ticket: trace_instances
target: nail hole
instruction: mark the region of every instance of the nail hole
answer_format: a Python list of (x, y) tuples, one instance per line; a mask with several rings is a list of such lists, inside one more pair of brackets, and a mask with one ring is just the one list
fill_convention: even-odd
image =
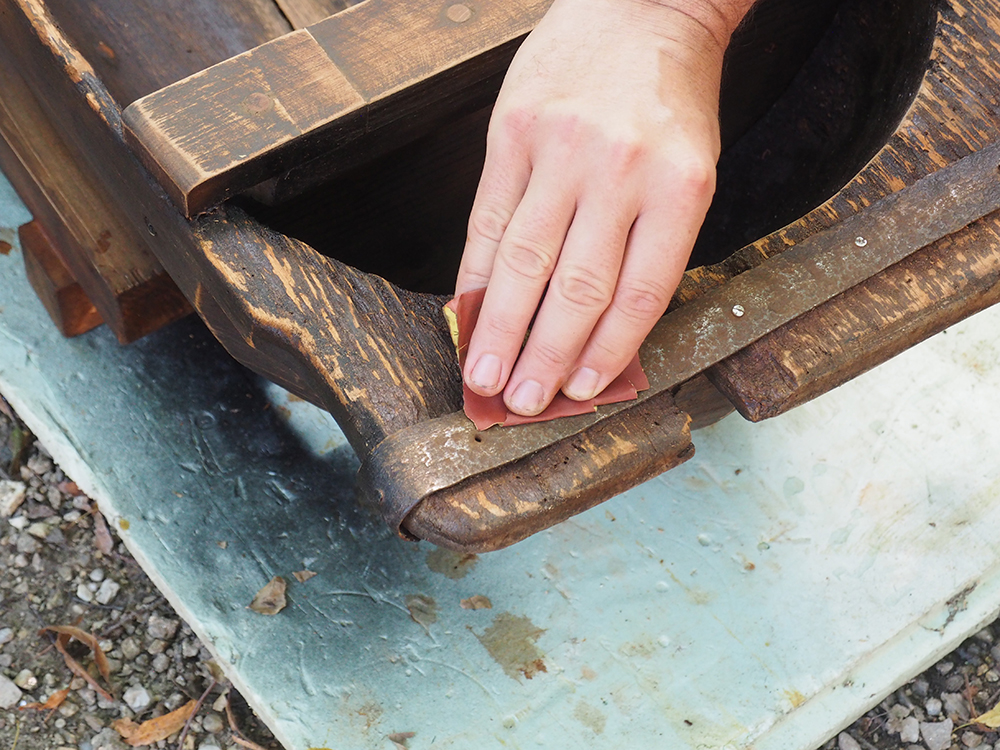
[(480, 443), (484, 442), (483, 441), (481, 436), (477, 434), (474, 438), (475, 442)]
[(151, 236), (157, 236), (157, 231), (150, 222), (147, 217), (142, 217), (145, 224), (146, 228), (148, 232)]

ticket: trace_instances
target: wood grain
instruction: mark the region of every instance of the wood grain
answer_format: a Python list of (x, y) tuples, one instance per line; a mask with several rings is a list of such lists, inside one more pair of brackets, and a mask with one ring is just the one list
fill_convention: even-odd
[(18, 234), (28, 279), (40, 300), (59, 330), (64, 336), (73, 337), (91, 330), (103, 322), (98, 311), (62, 261), (54, 249), (50, 239), (38, 219), (19, 227)]
[(45, 227), (62, 262), (121, 342), (131, 342), (171, 321), (190, 313), (191, 308), (133, 227), (121, 221), (112, 208), (114, 201), (55, 131), (4, 47), (0, 47), (0, 164), (25, 203)]
[[(829, 390), (963, 318), (1000, 299), (997, 283), (1000, 217), (994, 215), (930, 247), (765, 338), (711, 370), (710, 377), (746, 417), (755, 421), (774, 416)], [(722, 264), (698, 273), (698, 284), (718, 283), (744, 267), (756, 265), (819, 229), (833, 225), (863, 207), (996, 140), (1000, 118), (1000, 4), (994, 0), (955, 0), (942, 4), (930, 64), (914, 102), (884, 149), (837, 195), (792, 225), (753, 243)]]
[[(184, 214), (190, 218), (232, 195), (286, 171), (293, 165), (324, 154), (324, 177), (337, 169), (336, 153), (346, 144), (378, 131), (386, 131), (380, 140), (397, 143), (421, 133), (450, 113), (469, 111), (492, 97), (518, 43), (547, 9), (549, 0), (485, 1), (470, 4), (445, 4), (430, 0), (396, 3), (385, 0), (367, 0), (319, 23), (263, 45), (138, 100), (125, 111), (126, 139)], [(347, 156), (341, 169), (357, 163)]]
[(290, 24), (295, 29), (300, 29), (314, 24), (361, 1), (359, 0), (275, 0), (276, 4)]

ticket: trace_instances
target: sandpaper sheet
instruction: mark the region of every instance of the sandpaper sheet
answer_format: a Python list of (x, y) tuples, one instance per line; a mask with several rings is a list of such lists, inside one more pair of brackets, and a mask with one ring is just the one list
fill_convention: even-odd
[[(583, 414), (594, 411), (597, 406), (637, 399), (637, 392), (649, 389), (649, 382), (641, 366), (637, 353), (623, 372), (592, 400), (576, 401), (559, 392), (545, 410), (534, 416), (517, 415), (509, 411), (504, 403), (502, 393), (491, 397), (485, 397), (475, 393), (463, 382), (464, 408), (466, 414), (479, 430), (485, 430), (495, 425), (512, 426), (552, 420), (558, 418)], [(464, 369), (468, 345), (475, 327), (487, 289), (481, 288), (463, 294), (447, 303), (444, 310), (457, 349), (460, 366)]]

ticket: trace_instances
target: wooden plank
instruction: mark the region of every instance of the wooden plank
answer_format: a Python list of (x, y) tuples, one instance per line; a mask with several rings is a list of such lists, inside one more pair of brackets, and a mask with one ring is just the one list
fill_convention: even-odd
[(54, 130), (5, 48), (0, 44), (0, 133), (5, 141), (0, 148), (0, 164), (31, 211), (44, 224), (63, 263), (122, 343), (133, 341), (192, 310), (146, 245), (139, 231), (119, 219), (112, 200)]
[[(993, 215), (938, 243), (768, 336), (710, 371), (711, 379), (747, 418), (756, 421), (780, 414), (839, 385), (961, 319), (1000, 300), (1000, 216)], [(739, 266), (755, 265), (823, 227), (833, 225), (884, 194), (909, 185), (925, 175), (996, 140), (1000, 113), (1000, 5), (996, 0), (955, 1), (941, 7), (942, 18), (929, 67), (915, 101), (890, 142), (862, 172), (836, 196), (798, 222), (751, 245), (726, 262), (701, 274), (698, 280), (703, 287), (729, 277)]]
[(280, 174), (293, 165), (382, 129), (388, 133), (383, 140), (399, 142), (448, 114), (464, 110), (494, 90), (518, 43), (546, 11), (550, 0), (523, 0), (502, 3), (496, 0), (469, 5), (416, 0), (405, 4), (382, 0), (367, 0), (302, 31), (296, 31), (142, 98), (124, 111), (125, 138), (185, 215), (194, 217), (233, 194)]
[(28, 279), (39, 298), (59, 330), (64, 336), (71, 337), (87, 332), (103, 322), (98, 311), (57, 254), (52, 245), (51, 241), (38, 219), (19, 227), (18, 233)]
[(46, 0), (46, 7), (82, 56), (86, 58), (115, 101), (124, 106), (145, 95), (289, 32), (291, 27), (273, 0), (93, 0)]
[(275, 2), (294, 29), (300, 29), (314, 24), (359, 2), (361, 0), (275, 0)]

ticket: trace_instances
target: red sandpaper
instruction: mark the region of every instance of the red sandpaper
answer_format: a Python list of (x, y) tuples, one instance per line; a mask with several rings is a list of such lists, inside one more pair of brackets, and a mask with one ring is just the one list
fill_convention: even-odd
[[(593, 399), (586, 401), (574, 401), (559, 392), (547, 408), (538, 415), (528, 417), (515, 414), (508, 411), (503, 401), (502, 393), (492, 397), (480, 396), (472, 391), (463, 382), (464, 411), (480, 431), (496, 425), (509, 426), (547, 421), (561, 417), (578, 415), (593, 412), (597, 406), (636, 399), (638, 391), (649, 389), (649, 382), (640, 365), (637, 353), (624, 371)], [(449, 302), (446, 306), (454, 313), (457, 320), (458, 355), (460, 367), (464, 370), (468, 345), (477, 321), (486, 290), (483, 288), (468, 292)]]

